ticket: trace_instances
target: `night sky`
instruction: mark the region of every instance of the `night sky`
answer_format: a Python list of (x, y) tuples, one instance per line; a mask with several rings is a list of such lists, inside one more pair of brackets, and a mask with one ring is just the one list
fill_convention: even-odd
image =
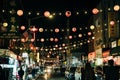
[[(63, 39), (56, 43), (53, 43), (48, 41), (44, 42), (44, 45), (47, 46), (52, 46), (56, 44), (61, 44), (65, 42), (64, 38), (67, 34), (66, 31), (57, 33), (51, 32), (49, 30), (58, 27), (60, 29), (66, 29), (67, 25), (67, 21), (68, 19), (65, 15), (66, 10), (67, 11), (71, 11), (71, 15), (72, 14), (69, 18), (69, 27), (71, 30), (72, 27), (76, 27), (77, 29), (82, 28), (88, 26), (89, 26), (89, 20), (92, 15), (92, 9), (96, 7), (99, 4), (100, 0), (17, 0), (18, 5), (15, 7), (18, 9), (22, 9), (24, 11), (24, 15), (21, 18), (21, 25), (24, 24), (22, 25), (28, 26), (28, 19), (32, 19), (32, 18), (36, 17), (36, 13), (39, 12), (41, 17), (41, 14), (43, 17), (43, 13), (46, 11), (50, 11), (52, 13), (56, 13), (56, 14), (52, 20), (50, 20), (46, 18), (41, 18), (36, 20), (32, 20), (30, 24), (30, 25), (34, 25), (38, 28), (42, 27), (48, 30), (47, 32), (39, 33), (36, 34), (36, 38), (43, 38), (48, 39), (52, 37), (57, 37), (58, 39), (63, 38)], [(70, 31), (70, 35), (75, 35), (77, 36), (80, 32), (78, 29), (76, 33), (74, 33), (71, 31)], [(71, 42), (76, 42), (80, 40), (76, 37), (69, 41)], [(83, 30), (82, 29), (81, 33), (85, 34), (89, 31)], [(26, 13), (30, 11), (31, 13), (32, 11), (32, 15), (28, 16), (28, 13)], [(39, 42), (37, 42), (37, 46), (39, 46), (42, 44)], [(87, 11), (88, 12), (87, 15), (83, 13), (85, 12), (83, 11)], [(76, 15), (76, 12), (79, 12), (79, 15)], [(58, 15), (58, 13), (62, 13), (62, 15)], [(4, 3), (1, 0), (0, 4)], [(5, 6), (0, 6), (3, 7)]]

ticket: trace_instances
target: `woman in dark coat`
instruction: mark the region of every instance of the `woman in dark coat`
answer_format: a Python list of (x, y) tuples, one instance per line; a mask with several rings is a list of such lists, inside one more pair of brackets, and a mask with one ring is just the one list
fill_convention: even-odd
[(22, 68), (22, 66), (18, 72), (20, 79), (21, 80), (23, 80), (24, 70)]
[(87, 62), (85, 66), (82, 70), (81, 73), (82, 71), (82, 80), (96, 80), (95, 75), (94, 69), (92, 68), (89, 62)]
[(3, 73), (3, 70), (1, 66), (0, 67), (0, 79), (3, 80), (3, 75), (4, 77)]

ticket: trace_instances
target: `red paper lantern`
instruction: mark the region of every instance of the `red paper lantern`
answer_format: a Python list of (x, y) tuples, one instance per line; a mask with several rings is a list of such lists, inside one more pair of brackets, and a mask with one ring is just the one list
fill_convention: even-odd
[(44, 14), (45, 17), (49, 17), (50, 16), (50, 12), (49, 11), (45, 11)]
[(98, 14), (99, 10), (96, 8), (95, 7), (92, 11), (93, 14)]
[(66, 17), (70, 17), (71, 16), (71, 12), (70, 11), (66, 11), (66, 14), (65, 12)]
[(56, 27), (55, 32), (58, 33), (59, 31), (58, 27), (57, 29)]
[(78, 31), (77, 30), (76, 27), (73, 27), (72, 30), (74, 32)]
[(25, 30), (25, 26), (21, 26), (21, 30)]
[(22, 10), (18, 10), (17, 13), (18, 16), (22, 16), (23, 15), (23, 11)]
[(115, 23), (115, 21), (110, 21), (110, 25), (113, 26)]
[(120, 6), (119, 5), (115, 5), (114, 8), (115, 11), (119, 11), (120, 10)]

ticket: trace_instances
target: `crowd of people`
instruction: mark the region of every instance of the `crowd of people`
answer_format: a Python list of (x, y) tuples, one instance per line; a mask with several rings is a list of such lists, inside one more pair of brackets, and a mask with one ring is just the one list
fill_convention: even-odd
[[(21, 66), (19, 70), (18, 69), (19, 80), (32, 80), (36, 78), (36, 75), (39, 69), (39, 67), (37, 66), (33, 66), (35, 67), (29, 67), (24, 71)], [(23, 78), (23, 76), (24, 76), (24, 77)]]
[[(74, 80), (119, 80), (120, 76), (120, 72), (119, 74), (120, 70), (120, 67), (119, 66), (115, 66), (114, 64), (114, 60), (110, 60), (109, 59), (108, 64), (107, 66), (98, 66), (92, 67), (90, 63), (91, 62), (87, 62), (84, 67), (78, 66), (75, 71), (74, 74)], [(69, 78), (68, 80), (73, 80), (73, 78), (71, 79)]]
[[(85, 66), (77, 66), (77, 68), (72, 68), (72, 69), (74, 72), (75, 73), (71, 75), (74, 75), (74, 78), (65, 78), (68, 80), (119, 80), (120, 76), (120, 66), (115, 66), (114, 64), (114, 60), (110, 59), (112, 60), (108, 60), (108, 65), (102, 66), (98, 66), (92, 67), (90, 63), (91, 62), (86, 62)], [(33, 68), (29, 68), (25, 71), (27, 71), (26, 76), (27, 74), (26, 79), (27, 80), (32, 80), (34, 78), (37, 71), (40, 67), (35, 68), (35, 67)], [(25, 75), (25, 72), (22, 68), (21, 66), (18, 72), (19, 78), (19, 80), (23, 80), (23, 76)], [(4, 75), (5, 69), (4, 71), (0, 65), (0, 75), (1, 79), (0, 80), (8, 80), (4, 78), (8, 78), (6, 77), (8, 76), (4, 77)], [(69, 68), (65, 71), (68, 72), (69, 72), (70, 68)], [(61, 72), (63, 72), (62, 70)]]

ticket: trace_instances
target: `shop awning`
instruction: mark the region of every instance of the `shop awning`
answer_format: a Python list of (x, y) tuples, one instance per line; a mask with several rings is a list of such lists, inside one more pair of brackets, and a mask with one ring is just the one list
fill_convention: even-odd
[(113, 48), (112, 48), (110, 52), (112, 54), (110, 55), (117, 54), (115, 55), (120, 55), (120, 46), (117, 47)]
[(22, 60), (21, 56), (16, 55), (14, 52), (8, 49), (0, 49), (0, 56), (8, 56), (14, 59)]

